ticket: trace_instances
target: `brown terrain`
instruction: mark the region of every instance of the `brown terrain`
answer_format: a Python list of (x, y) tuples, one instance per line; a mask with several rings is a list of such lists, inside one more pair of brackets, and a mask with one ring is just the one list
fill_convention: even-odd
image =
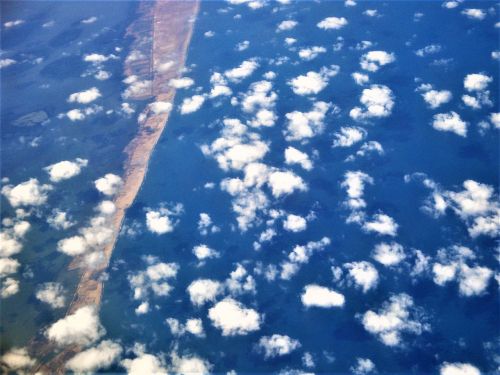
[[(128, 28), (127, 35), (133, 37), (132, 50), (140, 53), (138, 58), (125, 60), (125, 73), (127, 77), (136, 76), (138, 81), (151, 81), (141, 92), (134, 92), (128, 99), (147, 99), (173, 103), (176, 89), (168, 85), (170, 79), (179, 77), (183, 68), (199, 5), (198, 0), (185, 1), (158, 0), (154, 2), (143, 1), (139, 6), (139, 16)], [(67, 311), (67, 316), (84, 306), (93, 305), (99, 308), (103, 291), (104, 276), (110, 262), (112, 253), (127, 209), (130, 207), (138, 193), (147, 172), (148, 164), (153, 151), (166, 125), (169, 115), (168, 111), (157, 114), (146, 108), (143, 121), (139, 123), (138, 133), (125, 149), (127, 155), (123, 177), (123, 187), (113, 200), (117, 208), (110, 221), (113, 234), (112, 240), (103, 248), (104, 260), (99, 266), (91, 268), (81, 259), (76, 259), (70, 264), (69, 269), (79, 269), (81, 276), (74, 297)], [(41, 363), (32, 371), (51, 374), (56, 373), (64, 373), (65, 362), (83, 349), (77, 345), (58, 347), (40, 334), (30, 345), (29, 351)], [(165, 64), (170, 61), (167, 68)]]

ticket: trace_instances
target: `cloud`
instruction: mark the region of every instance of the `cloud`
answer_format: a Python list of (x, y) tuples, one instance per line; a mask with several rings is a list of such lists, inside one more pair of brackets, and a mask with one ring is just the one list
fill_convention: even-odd
[(74, 102), (82, 104), (87, 104), (92, 102), (101, 97), (100, 91), (95, 87), (90, 88), (90, 89), (83, 91), (71, 94), (68, 98), (68, 102)]
[(3, 298), (7, 298), (18, 293), (19, 291), (19, 281), (9, 277), (4, 280), (3, 280), (0, 291), (0, 297)]
[(36, 178), (32, 178), (15, 186), (10, 185), (6, 185), (2, 188), (1, 192), (8, 200), (12, 207), (27, 206), (39, 206), (45, 204), (48, 198), (48, 192), (52, 191), (52, 186), (47, 184), (40, 184)]
[(15, 371), (19, 371), (18, 373), (23, 374), (20, 370), (29, 369), (35, 365), (36, 361), (35, 359), (31, 358), (26, 348), (13, 347), (8, 351), (4, 353), (1, 357), (1, 361), (6, 364), (9, 370)]
[(331, 241), (328, 237), (324, 237), (318, 241), (311, 241), (304, 245), (298, 245), (294, 247), (292, 251), (288, 255), (288, 260), (281, 263), (281, 269), (280, 278), (284, 280), (290, 280), (299, 270), (302, 265), (308, 263), (311, 256), (316, 252), (324, 250), (326, 246), (330, 245)]
[(464, 87), (467, 91), (471, 92), (478, 91), (484, 91), (487, 87), (493, 80), (492, 77), (486, 75), (481, 73), (475, 73), (473, 74), (468, 74), (464, 79)]
[(438, 44), (432, 44), (424, 47), (415, 51), (415, 54), (420, 57), (424, 57), (431, 54), (435, 54), (441, 51), (442, 50), (442, 46)]
[(86, 54), (83, 59), (85, 62), (89, 62), (93, 64), (98, 65), (103, 63), (109, 60), (113, 60), (118, 59), (118, 57), (112, 54), (106, 56), (101, 54), (96, 53), (92, 53), (90, 54)]
[(395, 61), (395, 57), (393, 53), (389, 53), (385, 51), (370, 51), (362, 55), (360, 62), (361, 68), (367, 71), (374, 72), (378, 71), (381, 67), (394, 62)]
[(213, 73), (210, 79), (212, 86), (209, 96), (212, 99), (221, 96), (229, 96), (232, 94), (232, 90), (227, 86), (227, 82), (223, 75), (220, 73), (217, 72)]
[(172, 334), (179, 337), (183, 335), (187, 332), (195, 336), (200, 337), (204, 337), (205, 335), (203, 328), (202, 320), (193, 318), (187, 320), (185, 324), (180, 323), (177, 319), (171, 318), (167, 318), (166, 323), (168, 324)]
[(358, 209), (363, 208), (367, 205), (363, 198), (364, 190), (366, 183), (373, 184), (373, 179), (367, 174), (363, 172), (359, 171), (348, 171), (344, 176), (344, 180), (341, 184), (341, 187), (346, 188), (347, 194), (349, 198), (346, 203), (349, 208), (354, 209)]
[(310, 284), (305, 286), (304, 291), (301, 296), (301, 300), (303, 305), (307, 307), (319, 307), (323, 308), (338, 307), (342, 307), (345, 302), (345, 297), (341, 294), (331, 289), (314, 284)]
[(486, 17), (486, 13), (484, 10), (475, 8), (466, 8), (468, 9), (464, 9), (461, 13), (466, 16), (470, 19), (477, 20), (482, 20)]
[(278, 25), (277, 30), (277, 32), (290, 30), (296, 27), (298, 23), (296, 21), (292, 20), (287, 20), (283, 21)]
[(415, 335), (419, 335), (423, 332), (431, 329), (426, 323), (422, 322), (424, 318), (418, 308), (414, 306), (413, 300), (409, 295), (402, 293), (403, 294), (394, 295), (390, 297), (389, 301), (385, 302), (383, 306), (378, 313), (371, 310), (364, 313), (362, 317), (362, 323), (365, 329), (370, 333), (374, 335), (384, 344), (388, 346), (397, 346), (401, 344), (403, 333), (410, 333)]
[(391, 90), (387, 86), (381, 85), (372, 85), (368, 88), (363, 90), (360, 100), (364, 107), (354, 107), (349, 113), (352, 118), (356, 120), (360, 120), (372, 118), (386, 117), (391, 114), (394, 103), (394, 97)]
[(177, 223), (177, 221), (172, 220), (172, 217), (178, 216), (183, 212), (183, 208), (182, 204), (176, 204), (171, 210), (165, 207), (161, 207), (157, 210), (148, 209), (146, 213), (146, 224), (149, 231), (156, 234), (163, 234), (172, 232), (174, 228)]
[(86, 19), (83, 19), (81, 22), (81, 23), (86, 24), (91, 24), (97, 21), (98, 18), (94, 16), (90, 17)]
[(308, 187), (301, 178), (290, 171), (277, 171), (270, 174), (269, 178), (268, 183), (272, 191), (273, 197), (278, 198), (284, 195), (288, 195), (292, 193), (296, 190), (303, 191), (307, 191)]
[(201, 95), (194, 95), (194, 96), (187, 98), (184, 99), (181, 105), (180, 112), (182, 114), (187, 114), (195, 112), (199, 110), (205, 101), (205, 96)]
[[(168, 280), (175, 278), (179, 269), (179, 265), (175, 263), (169, 263), (159, 262), (154, 258), (148, 259), (149, 263), (150, 263), (146, 269), (129, 275), (128, 278), (129, 284), (133, 291), (133, 299), (145, 302), (151, 291), (156, 296), (164, 297), (169, 295), (173, 287), (168, 282)], [(146, 304), (144, 308), (148, 308)]]
[(109, 173), (102, 177), (97, 179), (94, 183), (97, 190), (105, 195), (110, 196), (114, 195), (119, 192), (123, 185), (123, 181), (120, 176), (113, 174)]
[(206, 235), (209, 233), (216, 233), (220, 231), (219, 227), (213, 224), (212, 220), (209, 214), (205, 213), (200, 213), (200, 218), (198, 222), (198, 229), (201, 235)]
[(434, 115), (432, 125), (436, 130), (441, 131), (452, 132), (462, 137), (466, 137), (467, 133), (467, 123), (461, 119), (459, 115), (455, 111), (451, 111), (447, 113), (442, 113)]
[(20, 266), (20, 263), (16, 260), (11, 258), (1, 257), (0, 260), (0, 279), (1, 279), (11, 274), (15, 274)]
[(214, 302), (217, 296), (222, 293), (223, 289), (222, 284), (218, 281), (207, 279), (199, 279), (194, 281), (188, 286), (187, 291), (190, 297), (192, 304), (196, 306), (200, 306), (208, 302)]
[(17, 20), (8, 21), (4, 23), (4, 27), (7, 28), (12, 28), (12, 27), (21, 25), (25, 23), (25, 21), (21, 19), (17, 19)]
[(376, 287), (378, 283), (379, 277), (378, 273), (376, 269), (370, 262), (364, 261), (354, 262), (344, 264), (344, 267), (349, 271), (349, 275), (356, 285), (362, 289), (364, 293)]
[(369, 82), (369, 76), (366, 74), (361, 73), (357, 72), (355, 72), (351, 74), (351, 76), (357, 85), (363, 85)]
[(376, 368), (375, 365), (370, 359), (366, 358), (357, 358), (356, 361), (356, 366), (352, 366), (350, 369), (353, 374), (358, 375), (362, 375), (376, 372)]
[(398, 264), (406, 258), (403, 246), (395, 242), (387, 243), (383, 242), (376, 245), (373, 251), (372, 256), (376, 261), (386, 266), (393, 266)]
[(64, 288), (63, 288), (62, 284), (54, 282), (49, 282), (41, 285), (36, 292), (36, 298), (41, 301), (50, 305), (53, 309), (62, 308), (65, 306), (66, 301)]
[(219, 302), (213, 307), (209, 309), (208, 316), (214, 326), (222, 331), (223, 336), (245, 335), (253, 331), (259, 330), (263, 319), (256, 310), (247, 308), (239, 302), (231, 298), (226, 298)]
[(450, 363), (446, 362), (441, 365), (440, 370), (440, 375), (480, 375), (481, 373), (478, 368), (468, 363)]
[(300, 58), (306, 61), (309, 61), (314, 59), (321, 53), (326, 53), (326, 48), (325, 48), (321, 46), (314, 46), (312, 47), (304, 48), (299, 50), (298, 54)]
[(246, 40), (239, 43), (235, 46), (235, 49), (239, 52), (246, 50), (250, 46), (250, 42), (247, 40)]
[(297, 149), (293, 147), (289, 146), (285, 151), (284, 156), (285, 154), (285, 163), (288, 165), (298, 164), (303, 168), (306, 170), (311, 170), (313, 166), (313, 165), (309, 157), (306, 153), (302, 152)]
[(0, 69), (2, 69), (17, 63), (17, 61), (13, 59), (7, 58), (5, 59), (0, 59)]
[(367, 133), (364, 129), (357, 127), (341, 127), (339, 132), (334, 134), (335, 139), (334, 139), (332, 147), (349, 147), (361, 141), (365, 138)]
[(160, 359), (153, 355), (142, 352), (136, 353), (137, 357), (133, 359), (125, 359), (121, 361), (121, 365), (126, 369), (129, 375), (141, 375), (145, 374), (164, 375), (168, 374), (167, 370), (164, 365), (164, 364)]
[(97, 311), (94, 306), (85, 306), (80, 308), (73, 313), (68, 315), (54, 323), (45, 331), (46, 337), (59, 345), (77, 345), (86, 346), (96, 341), (106, 333), (105, 329), (100, 323)]
[(324, 121), (327, 111), (331, 108), (331, 104), (321, 101), (319, 101), (314, 103), (312, 110), (308, 112), (304, 112), (294, 111), (286, 114), (285, 116), (288, 121), (287, 128), (284, 133), (287, 141), (298, 141), (313, 137), (321, 133), (324, 127)]
[(225, 71), (224, 74), (231, 82), (237, 83), (241, 81), (252, 74), (259, 66), (259, 65), (255, 59), (251, 59), (242, 62), (238, 67)]
[(235, 270), (230, 273), (230, 277), (225, 281), (225, 285), (230, 293), (234, 296), (240, 295), (245, 293), (249, 293), (256, 294), (256, 284), (254, 279), (246, 270), (240, 263), (237, 263)]
[(324, 30), (330, 30), (332, 29), (337, 30), (342, 28), (348, 24), (348, 22), (346, 18), (342, 17), (328, 17), (317, 23), (317, 27)]
[(198, 357), (193, 355), (191, 355), (180, 357), (174, 354), (172, 357), (172, 366), (170, 370), (174, 372), (173, 373), (181, 375), (196, 375), (209, 374), (212, 366), (209, 362)]
[(288, 231), (293, 232), (299, 232), (305, 230), (307, 227), (307, 223), (306, 219), (302, 217), (297, 215), (289, 214), (283, 222), (283, 228)]
[(442, 91), (434, 90), (430, 90), (422, 94), (422, 96), (427, 104), (429, 105), (429, 107), (433, 109), (437, 108), (443, 104), (448, 103), (452, 98), (452, 94), (450, 91), (446, 90), (440, 90)]
[(289, 336), (277, 334), (273, 334), (272, 336), (264, 336), (260, 338), (258, 345), (258, 350), (264, 353), (265, 359), (274, 358), (279, 356), (283, 356), (289, 354), (293, 351), (301, 347), (300, 341), (290, 338)]
[(378, 10), (374, 9), (368, 9), (364, 11), (363, 14), (369, 17), (375, 17), (379, 16)]
[(364, 231), (371, 232), (375, 232), (381, 235), (395, 236), (398, 228), (398, 224), (389, 216), (385, 214), (375, 214), (372, 221), (365, 221), (362, 227)]
[(156, 101), (154, 102), (149, 104), (148, 106), (151, 111), (156, 115), (159, 114), (168, 113), (170, 112), (172, 108), (172, 104), (170, 102), (162, 101)]
[(76, 373), (93, 373), (97, 370), (109, 368), (112, 364), (116, 362), (122, 353), (122, 346), (116, 342), (109, 340), (104, 340), (96, 346), (82, 351), (70, 359), (66, 363), (66, 368)]
[(216, 258), (220, 256), (220, 253), (204, 244), (202, 244), (194, 247), (192, 251), (195, 256), (196, 256), (198, 260), (203, 260), (211, 258)]
[(93, 106), (88, 107), (80, 109), (73, 109), (69, 111), (65, 114), (67, 118), (71, 121), (81, 121), (83, 120), (88, 116), (96, 114), (102, 111), (104, 109), (100, 106), (93, 105)]
[(277, 98), (277, 94), (272, 89), (272, 83), (268, 81), (261, 81), (252, 83), (249, 90), (242, 98), (241, 104), (243, 112), (250, 113), (256, 113), (255, 118), (251, 120), (248, 124), (253, 127), (268, 126), (274, 126), (277, 116), (273, 111)]
[(188, 77), (182, 77), (178, 78), (170, 79), (169, 84), (169, 86), (173, 87), (177, 89), (183, 89), (191, 87), (194, 83), (194, 80)]
[(329, 68), (323, 67), (320, 72), (310, 71), (304, 75), (300, 75), (290, 80), (288, 83), (292, 88), (293, 92), (298, 95), (308, 95), (317, 94), (325, 88), (329, 82), (329, 78), (335, 76), (339, 70), (339, 66), (333, 65)]
[(87, 166), (89, 160), (78, 158), (73, 161), (69, 161), (65, 160), (48, 166), (43, 169), (49, 174), (51, 181), (56, 183), (76, 176), (80, 173), (82, 168)]

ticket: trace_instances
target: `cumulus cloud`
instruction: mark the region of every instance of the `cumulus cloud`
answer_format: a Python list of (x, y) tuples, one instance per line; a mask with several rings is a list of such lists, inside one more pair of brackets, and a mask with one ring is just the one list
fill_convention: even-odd
[(256, 310), (250, 308), (246, 308), (243, 304), (231, 298), (226, 298), (219, 302), (213, 307), (209, 309), (208, 316), (214, 326), (222, 331), (223, 336), (245, 335), (253, 331), (259, 330), (263, 319)]
[(4, 23), (4, 27), (8, 29), (9, 28), (10, 28), (21, 25), (25, 23), (25, 20), (19, 19), (15, 19), (17, 20), (8, 21)]
[(214, 302), (217, 296), (223, 292), (223, 287), (221, 283), (217, 281), (208, 279), (199, 279), (194, 281), (188, 286), (187, 291), (190, 297), (192, 304), (196, 306), (200, 306), (208, 302)]
[(331, 241), (328, 237), (324, 237), (318, 241), (311, 241), (304, 245), (298, 245), (294, 247), (292, 251), (288, 255), (288, 259), (281, 263), (281, 267), (280, 278), (284, 280), (290, 280), (299, 270), (302, 265), (308, 263), (311, 256), (316, 252), (324, 250), (326, 246), (330, 245)]
[(298, 215), (289, 214), (283, 222), (283, 228), (288, 231), (293, 232), (299, 232), (305, 230), (307, 227), (307, 223), (306, 219)]
[(287, 128), (284, 133), (287, 141), (299, 141), (314, 137), (316, 135), (321, 134), (324, 128), (324, 121), (327, 111), (331, 108), (331, 104), (321, 101), (319, 101), (314, 103), (312, 110), (308, 112), (293, 111), (285, 115), (288, 121)]
[(357, 127), (341, 127), (339, 132), (335, 133), (334, 136), (335, 138), (333, 142), (333, 147), (349, 147), (361, 141), (365, 138), (367, 133), (364, 129)]
[(198, 229), (201, 235), (206, 235), (209, 233), (215, 233), (220, 231), (220, 229), (218, 226), (214, 225), (210, 216), (208, 213), (200, 213), (200, 217), (198, 223)]
[(348, 22), (346, 18), (342, 17), (328, 17), (317, 23), (317, 27), (324, 30), (337, 30), (342, 28), (348, 24)]
[(486, 17), (486, 13), (483, 9), (473, 8), (466, 8), (468, 9), (464, 9), (461, 13), (470, 19), (477, 20), (482, 20)]
[(428, 45), (415, 51), (415, 54), (420, 57), (424, 57), (428, 55), (435, 54), (441, 51), (442, 47), (441, 45), (437, 44), (432, 44)]
[(434, 115), (432, 124), (433, 128), (439, 131), (452, 132), (462, 137), (466, 137), (467, 133), (467, 123), (460, 118), (459, 114), (453, 111), (446, 113), (442, 113)]
[(10, 185), (6, 185), (2, 188), (1, 192), (8, 200), (12, 207), (27, 206), (39, 206), (44, 204), (48, 198), (48, 192), (52, 191), (52, 186), (47, 184), (40, 184), (36, 178), (32, 178), (15, 186)]
[(180, 108), (180, 113), (183, 114), (187, 114), (195, 112), (199, 110), (205, 101), (205, 96), (203, 95), (193, 95), (192, 97), (186, 98), (183, 101)]
[(394, 103), (394, 97), (392, 92), (389, 87), (382, 85), (372, 85), (368, 88), (363, 90), (360, 100), (364, 107), (354, 107), (349, 113), (352, 118), (356, 120), (370, 119), (371, 118), (386, 117), (391, 114)]
[(168, 113), (170, 112), (172, 108), (172, 104), (170, 102), (162, 101), (156, 101), (154, 102), (149, 104), (148, 106), (151, 111), (156, 115), (159, 114)]
[(113, 60), (118, 59), (118, 57), (112, 54), (108, 55), (104, 55), (96, 53), (92, 53), (90, 54), (86, 54), (83, 59), (85, 62), (89, 62), (93, 64), (98, 65), (103, 63), (109, 60)]
[(198, 260), (203, 260), (211, 258), (216, 258), (220, 256), (220, 253), (204, 244), (202, 244), (194, 247), (192, 251), (195, 256), (196, 256)]
[(424, 317), (420, 309), (415, 306), (413, 300), (409, 295), (402, 293), (403, 294), (394, 295), (390, 297), (389, 301), (385, 302), (382, 308), (377, 312), (370, 310), (364, 313), (361, 320), (365, 330), (374, 335), (384, 344), (388, 346), (397, 346), (401, 344), (403, 334), (409, 334), (420, 335), (422, 332), (430, 330), (430, 326), (423, 321)]
[(67, 118), (71, 121), (80, 121), (84, 120), (88, 116), (96, 114), (102, 111), (104, 109), (100, 106), (94, 105), (92, 106), (87, 107), (80, 109), (73, 109), (69, 111), (65, 114)]
[(52, 282), (48, 282), (41, 285), (38, 289), (36, 293), (36, 298), (41, 301), (48, 304), (54, 309), (60, 308), (64, 307), (66, 302), (65, 293), (63, 286), (59, 283)]
[(314, 59), (321, 53), (326, 53), (326, 48), (325, 48), (321, 46), (311, 46), (313, 47), (304, 48), (299, 50), (298, 54), (300, 58), (306, 61), (309, 61)]
[(195, 336), (200, 337), (204, 337), (205, 335), (203, 328), (202, 321), (201, 319), (191, 318), (187, 320), (185, 324), (183, 324), (176, 319), (172, 318), (167, 318), (166, 322), (169, 327), (172, 334), (179, 337), (185, 334), (185, 333), (189, 333)]
[(178, 78), (170, 79), (169, 84), (169, 86), (173, 87), (177, 89), (182, 89), (191, 87), (194, 83), (194, 80), (188, 77), (180, 77), (182, 78)]
[(394, 62), (395, 61), (395, 57), (393, 53), (389, 53), (385, 51), (370, 51), (362, 55), (360, 62), (361, 68), (367, 71), (374, 72), (378, 71), (381, 67)]
[(0, 357), (2, 362), (6, 365), (9, 370), (15, 371), (21, 374), (24, 373), (22, 370), (27, 370), (34, 366), (36, 362), (36, 359), (31, 358), (26, 348), (13, 347), (13, 348), (6, 352)]
[(168, 280), (175, 278), (179, 269), (179, 265), (175, 263), (169, 263), (159, 262), (154, 258), (147, 258), (149, 264), (146, 269), (129, 275), (128, 280), (133, 293), (133, 298), (147, 303), (147, 298), (150, 293), (152, 293), (156, 296), (164, 297), (169, 295), (173, 287), (169, 284)]
[(372, 256), (376, 261), (386, 266), (394, 266), (398, 264), (406, 258), (403, 246), (398, 243), (394, 242), (388, 243), (383, 242), (376, 245), (373, 251)]
[(486, 75), (482, 73), (476, 73), (472, 74), (468, 74), (464, 79), (464, 87), (467, 91), (471, 92), (478, 91), (482, 91), (486, 89), (489, 84), (493, 81), (492, 77)]
[(0, 279), (1, 279), (9, 275), (16, 273), (19, 267), (20, 267), (20, 263), (16, 260), (15, 259), (2, 257), (1, 259), (0, 257)]
[(349, 275), (351, 279), (356, 285), (362, 289), (364, 293), (376, 287), (378, 283), (379, 277), (378, 272), (374, 266), (370, 262), (364, 261), (354, 262), (344, 264), (344, 266), (348, 271)]
[(183, 210), (182, 204), (177, 204), (171, 210), (165, 207), (161, 207), (157, 210), (148, 209), (146, 213), (146, 224), (149, 231), (156, 234), (164, 234), (172, 232), (177, 222), (171, 218), (181, 214)]
[(301, 345), (299, 341), (288, 336), (284, 335), (276, 334), (271, 335), (273, 336), (264, 336), (260, 338), (258, 345), (258, 350), (264, 353), (264, 357), (267, 359), (286, 355), (299, 348)]
[(355, 72), (351, 74), (351, 76), (355, 82), (355, 83), (359, 85), (363, 85), (369, 82), (369, 76), (366, 74), (361, 73), (357, 72)]
[(306, 191), (308, 188), (305, 182), (301, 178), (290, 171), (277, 171), (270, 174), (269, 178), (268, 183), (272, 191), (273, 196), (276, 198), (293, 193), (296, 190), (302, 191)]
[(18, 293), (19, 291), (19, 281), (9, 277), (2, 281), (2, 283), (0, 291), (0, 297), (3, 298), (7, 298)]
[(422, 96), (427, 104), (428, 104), (430, 108), (434, 109), (437, 108), (443, 104), (445, 104), (452, 100), (452, 94), (450, 91), (446, 90), (440, 90), (442, 91), (434, 90), (430, 90), (423, 93)]
[(151, 354), (144, 353), (144, 351), (138, 350), (136, 354), (136, 358), (132, 359), (127, 358), (121, 361), (121, 365), (127, 370), (128, 375), (141, 375), (145, 374), (166, 375), (168, 374), (167, 370), (162, 360), (155, 356)]
[(363, 198), (365, 184), (373, 184), (373, 179), (367, 174), (361, 171), (348, 171), (344, 176), (344, 180), (340, 185), (347, 190), (348, 200), (346, 201), (346, 205), (353, 210), (363, 208), (367, 205)]
[(297, 149), (293, 147), (289, 146), (285, 151), (285, 163), (289, 165), (298, 164), (303, 168), (306, 170), (311, 170), (313, 166), (313, 165), (309, 157), (306, 153), (302, 152)]
[(210, 83), (212, 84), (212, 88), (208, 97), (212, 99), (221, 96), (228, 96), (232, 94), (232, 90), (227, 86), (227, 81), (221, 73), (216, 72), (214, 73), (213, 73), (210, 79)]
[(82, 351), (70, 359), (66, 363), (66, 368), (76, 373), (94, 373), (96, 370), (105, 369), (109, 367), (118, 360), (122, 352), (122, 346), (116, 342), (109, 340), (104, 340), (96, 346)]
[(307, 307), (319, 307), (323, 308), (338, 307), (342, 307), (345, 302), (345, 297), (341, 294), (331, 289), (314, 284), (310, 284), (305, 286), (304, 290), (301, 296), (301, 300), (303, 305)]
[(358, 375), (363, 375), (376, 372), (376, 368), (375, 365), (370, 359), (366, 358), (357, 358), (356, 361), (356, 365), (351, 367), (350, 369), (353, 374)]
[(290, 30), (296, 27), (298, 23), (296, 21), (292, 20), (287, 20), (283, 21), (278, 25), (277, 30), (277, 32)]
[(69, 161), (65, 160), (48, 166), (43, 169), (49, 174), (51, 182), (59, 182), (76, 176), (80, 173), (82, 168), (87, 166), (89, 160), (78, 158), (73, 161)]
[(238, 67), (225, 71), (224, 74), (226, 78), (233, 82), (237, 83), (241, 81), (252, 74), (259, 66), (258, 62), (254, 59), (250, 59), (242, 62)]
[(59, 345), (77, 345), (86, 346), (96, 341), (106, 333), (105, 329), (100, 323), (97, 311), (94, 306), (85, 306), (80, 308), (73, 313), (68, 315), (54, 323), (45, 331), (46, 337)]
[(440, 375), (480, 375), (481, 373), (478, 368), (468, 363), (448, 363), (446, 362), (441, 365), (440, 370)]
[(0, 69), (1, 69), (5, 68), (14, 64), (16, 64), (17, 61), (13, 59), (7, 58), (5, 59), (0, 59)]
[(202, 375), (209, 374), (212, 366), (209, 362), (197, 356), (193, 355), (184, 356), (180, 357), (174, 353), (172, 356), (172, 362), (171, 371), (176, 374), (183, 375)]
[(290, 80), (288, 83), (292, 88), (293, 92), (298, 95), (310, 95), (317, 94), (321, 91), (326, 87), (328, 83), (330, 78), (334, 76), (338, 73), (340, 68), (335, 65), (333, 65), (328, 68), (324, 67), (319, 72), (311, 71), (308, 72), (304, 75), (300, 75)]
[(225, 281), (225, 285), (230, 293), (234, 296), (240, 295), (245, 293), (249, 293), (256, 294), (256, 284), (254, 279), (240, 263), (238, 263), (235, 270), (230, 273), (230, 277)]
[(242, 110), (247, 113), (255, 113), (255, 118), (251, 120), (248, 124), (253, 127), (268, 126), (266, 127), (274, 126), (277, 117), (274, 112), (274, 108), (277, 97), (276, 92), (272, 91), (272, 83), (268, 81), (261, 81), (253, 83), (247, 93), (244, 94), (241, 101)]
[(363, 230), (367, 232), (373, 232), (377, 233), (381, 235), (395, 236), (397, 232), (398, 226), (394, 219), (389, 216), (381, 213), (373, 215), (373, 216), (371, 221), (365, 221), (362, 226)]
[(101, 97), (100, 91), (95, 87), (90, 88), (90, 89), (83, 91), (71, 94), (68, 98), (68, 102), (74, 102), (82, 104), (87, 104), (94, 101), (100, 97)]
[(120, 176), (113, 174), (109, 173), (104, 176), (94, 181), (95, 186), (98, 191), (107, 196), (112, 196), (119, 192), (123, 185), (123, 181)]

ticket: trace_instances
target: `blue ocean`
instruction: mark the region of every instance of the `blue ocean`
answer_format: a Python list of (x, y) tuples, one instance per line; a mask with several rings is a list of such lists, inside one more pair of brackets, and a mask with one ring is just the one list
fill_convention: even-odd
[[(128, 210), (108, 270), (96, 323), (82, 346), (83, 357), (68, 362), (67, 371), (127, 373), (421, 373), (462, 374), (496, 373), (500, 367), (498, 238), (500, 233), (499, 174), (499, 7), (494, 1), (201, 1), (182, 76), (193, 82), (178, 88), (166, 128), (154, 150), (141, 190)], [(94, 182), (107, 174), (123, 175), (124, 149), (137, 132), (137, 117), (150, 102), (125, 100), (123, 62), (132, 52), (124, 31), (137, 15), (137, 2), (2, 2), (2, 59), (1, 80), (1, 124), (2, 229), (9, 240), (17, 222), (28, 221), (31, 227), (21, 239), (22, 251), (8, 257), (20, 262), (16, 273), (1, 275), (4, 286), (8, 278), (18, 280), (18, 291), (1, 299), (1, 360), (9, 365), (8, 353), (28, 346), (31, 339), (65, 318), (65, 307), (56, 308), (37, 297), (41, 284), (55, 282), (63, 286), (67, 305), (78, 281), (78, 271), (67, 271), (72, 258), (59, 250), (60, 240), (80, 234), (107, 195)], [(15, 204), (14, 186), (33, 178), (52, 187), (45, 202)], [(96, 87), (101, 94), (82, 120), (71, 120), (71, 94)], [(75, 177), (55, 183), (44, 168), (59, 161), (84, 159), (88, 162)], [(64, 230), (49, 224), (55, 210), (64, 211), (75, 224)], [(28, 126), (18, 118), (37, 111), (46, 112), (43, 122)], [(109, 57), (100, 66), (84, 60), (90, 53)], [(101, 69), (111, 75), (106, 79), (95, 78)], [(125, 101), (135, 110), (132, 114), (122, 109)], [(112, 353), (101, 359), (93, 350)], [(22, 24), (5, 26), (13, 20), (23, 20)]]

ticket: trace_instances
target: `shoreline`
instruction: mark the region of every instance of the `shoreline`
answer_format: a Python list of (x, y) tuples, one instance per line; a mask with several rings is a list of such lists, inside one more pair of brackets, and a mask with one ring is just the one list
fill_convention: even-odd
[[(127, 28), (127, 35), (131, 35), (134, 39), (131, 50), (141, 52), (141, 58), (124, 62), (125, 77), (136, 76), (138, 80), (151, 80), (150, 89), (146, 92), (142, 91), (128, 97), (134, 100), (152, 99), (158, 101), (173, 103), (177, 89), (167, 84), (170, 79), (179, 77), (185, 62), (194, 27), (195, 20), (199, 10), (199, 0), (183, 2), (169, 1), (144, 2), (139, 5), (138, 18)], [(68, 270), (81, 269), (81, 276), (72, 300), (66, 312), (66, 316), (84, 306), (93, 305), (99, 310), (104, 287), (103, 277), (108, 267), (128, 208), (133, 204), (147, 174), (150, 159), (167, 123), (171, 110), (155, 114), (148, 105), (141, 114), (145, 119), (139, 123), (137, 135), (129, 142), (124, 151), (127, 155), (124, 167), (122, 188), (113, 200), (116, 210), (109, 221), (113, 231), (113, 237), (103, 250), (104, 260), (95, 268), (90, 268), (83, 263), (81, 259), (75, 259), (69, 264)], [(33, 372), (65, 373), (65, 362), (83, 349), (76, 345), (61, 348), (60, 352), (45, 363), (38, 364)], [(37, 358), (47, 357), (59, 348), (43, 336), (30, 345)], [(171, 61), (171, 66), (167, 69), (158, 69), (161, 65)], [(145, 38), (145, 33), (150, 38)]]

